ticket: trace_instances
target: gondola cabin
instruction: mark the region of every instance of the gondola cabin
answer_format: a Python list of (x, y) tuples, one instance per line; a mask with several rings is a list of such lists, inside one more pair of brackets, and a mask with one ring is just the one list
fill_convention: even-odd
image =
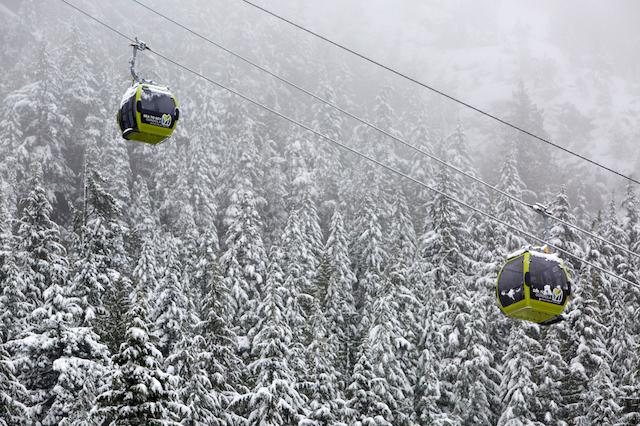
[(174, 129), (179, 116), (179, 111), (175, 98), (167, 88), (148, 84), (135, 84), (123, 96), (118, 113), (118, 122), (123, 138), (155, 145), (163, 141), (170, 136)]
[(560, 259), (556, 256), (532, 249), (526, 249), (515, 253), (509, 257), (499, 273), (496, 286), (497, 296), (501, 309), (507, 316), (539, 323), (545, 325), (552, 324), (561, 320), (561, 314), (567, 304), (570, 294), (570, 282), (566, 271)]

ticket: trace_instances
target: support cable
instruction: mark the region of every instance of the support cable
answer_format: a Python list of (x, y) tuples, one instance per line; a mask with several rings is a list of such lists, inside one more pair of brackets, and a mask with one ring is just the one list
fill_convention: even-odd
[(316, 37), (360, 58), (420, 86), (440, 95), (461, 105), (477, 112), (516, 130), (563, 151), (580, 159), (588, 162), (596, 166), (630, 181), (640, 185), (640, 181), (634, 179), (575, 152), (570, 150), (532, 133), (491, 114), (469, 104), (423, 83), (414, 78), (410, 77), (366, 56), (339, 44), (294, 22), (274, 13), (247, 0), (240, 0), (251, 6)]
[[(132, 0), (136, 3), (148, 10), (194, 35), (252, 66), (262, 71), (299, 91), (371, 128), (405, 146), (478, 183), (518, 203), (535, 210), (537, 205), (530, 204), (489, 184), (474, 176), (419, 148), (363, 119), (320, 97), (271, 71), (264, 67), (242, 56), (167, 16), (150, 7), (138, 0)], [(611, 245), (615, 248), (640, 259), (640, 254), (630, 250), (622, 246), (609, 241), (589, 231), (556, 217), (550, 217), (563, 225), (577, 230), (592, 238)]]
[[(383, 168), (388, 171), (415, 183), (460, 205), (467, 208), (528, 238), (544, 243), (544, 240), (497, 218), (439, 190), (434, 188), (423, 182), (403, 173), (402, 172), (336, 140), (315, 130), (314, 129), (264, 105), (259, 102), (228, 87), (158, 52), (147, 47), (149, 51), (168, 62), (229, 92), (250, 103), (314, 134), (350, 152)], [(594, 264), (552, 244), (547, 245), (568, 256), (573, 258), (578, 261), (610, 276), (636, 287), (640, 288), (640, 284), (631, 281), (614, 273)], [(132, 39), (76, 7), (71, 5), (65, 0), (60, 0), (92, 19), (115, 32), (128, 40), (132, 41)]]

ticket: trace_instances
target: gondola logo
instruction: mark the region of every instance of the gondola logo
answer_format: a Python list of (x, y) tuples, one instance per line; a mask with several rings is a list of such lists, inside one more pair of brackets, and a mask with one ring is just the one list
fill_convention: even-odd
[(553, 301), (560, 303), (563, 297), (563, 291), (560, 287), (556, 287), (553, 291)]
[(170, 114), (163, 114), (162, 119), (162, 125), (165, 127), (170, 127), (171, 125), (172, 118)]
[(562, 304), (564, 295), (564, 293), (561, 287), (557, 287), (552, 290), (550, 285), (545, 285), (543, 289), (533, 287), (531, 290), (531, 297), (537, 300), (545, 302), (558, 304)]

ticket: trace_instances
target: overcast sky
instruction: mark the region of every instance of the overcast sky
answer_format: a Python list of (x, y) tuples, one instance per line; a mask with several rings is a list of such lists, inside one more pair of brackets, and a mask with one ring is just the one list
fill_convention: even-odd
[[(453, 1), (439, 0), (355, 1), (333, 0), (251, 0), (283, 16), (292, 19), (325, 36), (477, 107), (498, 115), (505, 114), (506, 104), (519, 81), (523, 81), (535, 103), (546, 110), (549, 118), (545, 123), (551, 135), (559, 144), (608, 161), (610, 166), (632, 171), (638, 166), (638, 149), (630, 142), (626, 149), (611, 149), (622, 137), (629, 141), (640, 135), (637, 117), (640, 113), (640, 37), (640, 2), (623, 0), (612, 1), (552, 0), (463, 0)], [(564, 141), (557, 118), (566, 104), (572, 104), (594, 127), (575, 141)], [(494, 132), (485, 119), (469, 111), (460, 111), (476, 131)]]

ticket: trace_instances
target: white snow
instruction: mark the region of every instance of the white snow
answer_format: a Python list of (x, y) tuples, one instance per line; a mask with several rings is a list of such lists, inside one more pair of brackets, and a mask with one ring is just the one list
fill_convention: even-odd
[(131, 327), (127, 332), (130, 337), (130, 338), (134, 339), (138, 341), (147, 341), (148, 339), (148, 334), (143, 330), (139, 328), (135, 327)]
[(531, 257), (532, 256), (543, 258), (549, 261), (557, 262), (558, 263), (563, 264), (562, 260), (556, 254), (552, 253), (547, 253), (535, 250), (537, 247), (528, 246), (521, 249), (511, 253), (507, 257), (507, 259), (511, 259), (521, 255), (528, 251), (529, 251)]
[(249, 337), (245, 336), (238, 336), (237, 341), (238, 348), (239, 352), (242, 352), (250, 350), (250, 346), (251, 348)]
[(120, 105), (120, 109), (124, 104), (130, 97), (134, 95), (138, 88), (138, 85), (135, 85), (131, 87), (127, 89), (127, 90), (123, 96)]

